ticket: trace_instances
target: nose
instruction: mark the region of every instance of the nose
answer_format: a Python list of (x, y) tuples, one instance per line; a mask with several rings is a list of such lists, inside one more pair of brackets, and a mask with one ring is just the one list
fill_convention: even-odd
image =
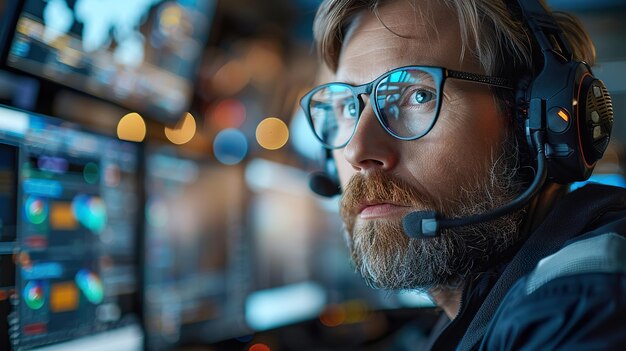
[(354, 133), (350, 141), (343, 150), (343, 154), (347, 162), (357, 171), (362, 171), (366, 172), (376, 170), (389, 171), (395, 167), (398, 159), (397, 145), (400, 141), (386, 132), (378, 120), (368, 98), (366, 104), (359, 119)]

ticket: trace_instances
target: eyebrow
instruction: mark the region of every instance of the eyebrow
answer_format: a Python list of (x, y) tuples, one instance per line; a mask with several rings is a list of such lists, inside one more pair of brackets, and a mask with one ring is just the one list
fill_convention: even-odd
[[(415, 67), (438, 67), (443, 69), (443, 79), (450, 78), (463, 80), (507, 89), (514, 90), (514, 87), (511, 81), (507, 78), (483, 75), (470, 72), (460, 71), (450, 69), (440, 66), (422, 66), (416, 65)], [(339, 83), (348, 84), (352, 86), (358, 86), (370, 83), (382, 76), (401, 67), (397, 67), (388, 69), (377, 77), (372, 81), (360, 84), (356, 84), (353, 80), (339, 81), (334, 81), (334, 83)], [(412, 67), (414, 66), (402, 66), (405, 67)]]
[(348, 84), (354, 86), (358, 86), (366, 83), (357, 84), (354, 80), (350, 79), (341, 80), (335, 79), (337, 78), (335, 75), (334, 79), (329, 81), (328, 83), (339, 83)]
[(387, 69), (382, 73), (376, 76), (374, 79), (364, 83), (357, 83), (353, 80), (349, 79), (341, 81), (337, 80), (335, 80), (328, 83), (330, 83), (334, 82), (348, 84), (354, 86), (359, 86), (365, 84), (371, 83), (371, 82), (388, 73), (398, 68), (399, 67), (392, 67)]
[[(393, 67), (387, 69), (382, 73), (377, 76), (372, 80), (364, 83), (359, 84), (354, 81), (349, 79), (343, 81), (335, 80), (328, 83), (341, 83), (350, 85), (355, 86), (359, 86), (364, 84), (368, 84), (388, 73), (398, 69), (399, 67)], [(421, 73), (424, 73), (419, 75), (427, 75), (427, 73), (423, 72)], [(457, 78), (456, 75), (455, 77), (451, 77), (453, 78)]]

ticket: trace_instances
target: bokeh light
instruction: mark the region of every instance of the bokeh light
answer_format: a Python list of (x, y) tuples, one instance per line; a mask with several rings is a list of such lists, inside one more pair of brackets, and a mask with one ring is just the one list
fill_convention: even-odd
[(320, 321), (324, 326), (331, 327), (336, 327), (346, 322), (347, 314), (345, 309), (340, 305), (328, 305), (325, 309), (319, 316)]
[(185, 144), (191, 140), (194, 136), (196, 132), (196, 121), (191, 113), (187, 113), (183, 119), (173, 128), (165, 127), (165, 134), (168, 140), (174, 144), (179, 145)]
[(220, 130), (230, 128), (238, 128), (242, 126), (246, 119), (246, 106), (237, 99), (226, 99), (221, 101), (214, 107), (209, 109), (206, 117), (211, 124)]
[(181, 8), (172, 4), (167, 6), (164, 10), (161, 11), (159, 18), (159, 25), (161, 30), (166, 33), (169, 33), (173, 31), (173, 29), (179, 26), (183, 17), (183, 14)]
[(83, 172), (83, 176), (85, 180), (88, 184), (95, 184), (98, 182), (99, 178), (99, 167), (96, 163), (92, 162), (88, 162), (84, 167)]
[(256, 139), (260, 146), (269, 150), (275, 150), (279, 149), (285, 145), (289, 138), (289, 130), (286, 124), (278, 118), (271, 117), (263, 120), (258, 126), (256, 130)]
[(251, 44), (245, 59), (245, 63), (249, 70), (253, 81), (263, 84), (273, 84), (284, 68), (283, 62), (279, 52), (281, 51), (279, 44), (271, 41), (258, 41)]
[(32, 264), (29, 253), (24, 251), (18, 254), (18, 261), (22, 268), (28, 269), (32, 267), (31, 264)]
[(231, 96), (242, 90), (250, 82), (250, 74), (247, 67), (243, 62), (236, 60), (232, 60), (227, 63), (218, 70), (214, 75), (212, 81), (213, 91), (222, 95), (223, 96)]
[(140, 114), (132, 112), (122, 117), (118, 123), (117, 130), (117, 134), (119, 139), (128, 141), (137, 142), (141, 142), (145, 139), (146, 133), (146, 125), (144, 120)]
[(346, 314), (346, 323), (357, 323), (361, 322), (367, 318), (369, 310), (367, 305), (365, 301), (357, 300), (352, 300), (345, 303), (345, 307), (344, 307)]
[(271, 351), (271, 349), (268, 345), (261, 343), (257, 343), (250, 346), (249, 351)]
[(104, 173), (104, 180), (106, 185), (110, 187), (116, 187), (120, 184), (121, 178), (121, 172), (118, 166), (114, 164), (110, 164), (106, 166)]
[(156, 199), (150, 199), (146, 207), (145, 212), (146, 219), (149, 225), (160, 228), (166, 226), (168, 222), (169, 218), (169, 212), (166, 204), (162, 200)]
[(218, 133), (214, 141), (214, 153), (217, 160), (221, 163), (227, 165), (234, 165), (240, 163), (245, 157), (248, 151), (248, 143), (244, 134), (240, 131), (236, 129), (226, 129)]

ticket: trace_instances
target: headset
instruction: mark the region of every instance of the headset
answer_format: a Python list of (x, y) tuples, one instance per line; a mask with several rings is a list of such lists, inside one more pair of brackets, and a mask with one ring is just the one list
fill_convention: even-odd
[(341, 188), (337, 170), (337, 166), (332, 155), (332, 150), (324, 148), (322, 148), (320, 156), (318, 158), (324, 171), (320, 172), (315, 172), (309, 175), (309, 188), (318, 195), (331, 198), (337, 195), (341, 194)]
[[(547, 180), (561, 184), (565, 184), (588, 179), (598, 161), (603, 155), (609, 143), (614, 119), (611, 98), (603, 82), (595, 77), (588, 63), (574, 60), (572, 51), (561, 29), (554, 18), (538, 0), (516, 0), (507, 2), (511, 11), (526, 25), (538, 57), (536, 71), (530, 81), (517, 92), (516, 110), (524, 123), (526, 138), (536, 164), (534, 177), (528, 188), (511, 202), (485, 213), (459, 218), (444, 218), (434, 211), (414, 211), (405, 216), (403, 222), (405, 234), (412, 238), (438, 237), (442, 229), (465, 226), (494, 219), (523, 207), (534, 197)], [(341, 193), (332, 155), (328, 149), (324, 159), (326, 174), (318, 173), (311, 177), (310, 187), (316, 193), (326, 196), (333, 196)]]

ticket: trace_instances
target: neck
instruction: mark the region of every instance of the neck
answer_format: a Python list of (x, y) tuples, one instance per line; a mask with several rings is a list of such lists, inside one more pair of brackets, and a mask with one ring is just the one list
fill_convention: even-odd
[(460, 307), (462, 292), (462, 286), (457, 288), (435, 288), (430, 290), (430, 295), (434, 301), (446, 314), (450, 320), (454, 319), (458, 314)]
[(567, 187), (556, 183), (546, 183), (543, 187), (540, 193), (529, 204), (526, 216), (521, 228), (523, 235), (527, 235), (533, 232), (543, 221), (555, 202), (567, 192)]
[[(567, 187), (554, 183), (550, 183), (545, 185), (540, 194), (533, 199), (529, 205), (526, 219), (521, 230), (527, 234), (534, 230), (543, 220), (557, 199), (563, 195)], [(451, 321), (458, 315), (460, 308), (463, 286), (461, 283), (458, 288), (434, 288), (429, 291), (431, 297), (434, 301), (446, 314)]]

